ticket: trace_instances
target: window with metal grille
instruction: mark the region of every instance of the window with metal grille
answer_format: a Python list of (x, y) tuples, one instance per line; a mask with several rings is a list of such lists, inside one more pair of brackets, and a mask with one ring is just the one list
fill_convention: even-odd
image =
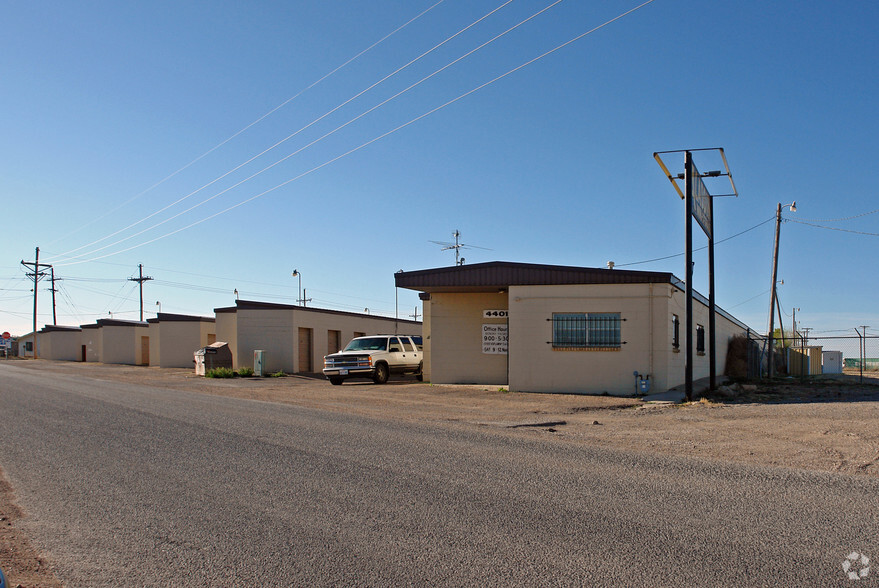
[(621, 345), (621, 338), (620, 327), (621, 321), (619, 313), (554, 313), (552, 318), (553, 326), (553, 336), (552, 345), (554, 349), (619, 349)]
[(696, 348), (697, 354), (701, 355), (705, 355), (705, 328), (701, 325), (697, 325), (696, 332)]
[(673, 313), (672, 318), (673, 335), (672, 346), (675, 351), (678, 351), (680, 347), (680, 323), (678, 315), (674, 314)]

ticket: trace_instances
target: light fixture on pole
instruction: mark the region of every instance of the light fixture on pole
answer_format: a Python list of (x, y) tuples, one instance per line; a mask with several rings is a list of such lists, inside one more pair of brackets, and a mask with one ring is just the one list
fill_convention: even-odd
[(796, 201), (784, 206), (779, 202), (777, 206), (776, 217), (776, 225), (773, 256), (773, 267), (772, 272), (769, 326), (768, 339), (768, 358), (767, 367), (768, 377), (772, 378), (774, 374), (774, 320), (777, 295), (777, 275), (780, 229), (782, 218), (781, 216), (782, 208), (788, 208), (792, 212), (796, 212)]
[(302, 292), (301, 278), (301, 274), (298, 269), (294, 269), (292, 273), (292, 277), (299, 277), (299, 293), (297, 303), (302, 306), (304, 303)]
[(236, 301), (240, 300), (239, 299), (239, 293), (237, 289), (237, 288), (233, 290), (235, 297)]
[(156, 303), (155, 303), (158, 308), (158, 313), (160, 313), (162, 312), (161, 303), (160, 301), (156, 301)]

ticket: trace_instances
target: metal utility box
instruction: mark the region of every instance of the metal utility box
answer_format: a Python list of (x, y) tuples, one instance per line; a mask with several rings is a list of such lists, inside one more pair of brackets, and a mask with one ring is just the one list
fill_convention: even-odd
[(265, 363), (266, 357), (266, 350), (254, 350), (253, 368), (254, 372), (253, 376), (264, 376)]
[(194, 352), (195, 371), (197, 375), (204, 376), (207, 371), (217, 368), (223, 367), (231, 369), (233, 366), (232, 353), (227, 342), (216, 342)]
[(822, 355), (823, 365), (823, 373), (828, 374), (839, 374), (843, 373), (843, 356), (842, 351), (823, 351)]

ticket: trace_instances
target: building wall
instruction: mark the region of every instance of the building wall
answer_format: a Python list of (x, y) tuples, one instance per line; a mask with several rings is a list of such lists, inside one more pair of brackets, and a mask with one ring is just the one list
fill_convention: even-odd
[(135, 326), (102, 325), (99, 329), (101, 342), (101, 350), (100, 361), (103, 363), (123, 364), (132, 365), (136, 364), (135, 345)]
[[(421, 335), (422, 325), (408, 321), (397, 321), (387, 318), (331, 312), (323, 312), (317, 309), (281, 308), (262, 307), (258, 308), (239, 307), (235, 313), (217, 313), (217, 340), (228, 342), (233, 351), (233, 360), (237, 368), (242, 366), (253, 367), (253, 350), (265, 350), (265, 372), (303, 373), (304, 366), (300, 366), (299, 329), (311, 329), (311, 367), (313, 372), (320, 372), (323, 367), (323, 358), (328, 352), (328, 330), (340, 331), (340, 342), (343, 347), (358, 333), (374, 334), (398, 332), (402, 334)], [(225, 315), (235, 316), (235, 329), (230, 328)], [(231, 334), (233, 342), (226, 339)]]
[[(649, 376), (651, 391), (663, 391), (683, 384), (686, 341), (684, 293), (672, 284), (594, 284), (590, 285), (510, 286), (509, 295), (499, 293), (432, 293), (425, 309), (425, 379), (433, 383), (471, 383), (501, 385), (509, 383), (510, 390), (528, 392), (553, 392), (628, 395), (635, 395), (639, 378)], [(552, 347), (552, 318), (554, 313), (620, 313), (621, 348), (610, 350), (559, 350)], [(482, 350), (482, 325), (504, 322), (483, 318), (483, 310), (509, 309), (509, 356), (488, 354)], [(718, 313), (716, 321), (717, 371), (723, 373), (729, 339), (746, 329)], [(694, 338), (696, 323), (705, 326), (705, 354), (694, 356), (694, 379), (709, 376), (708, 306), (694, 299)], [(673, 348), (672, 314), (679, 314), (681, 325), (678, 351)]]
[(147, 336), (149, 336), (149, 366), (160, 366), (161, 338), (161, 323), (157, 321), (149, 323), (149, 328)]
[(432, 293), (429, 304), (425, 304), (425, 313), (430, 315), (429, 347), (426, 363), (428, 371), (425, 380), (429, 377), (431, 383), (465, 383), (507, 385), (508, 356), (504, 354), (493, 354), (483, 353), (483, 324), (501, 324), (506, 321), (494, 319), (483, 319), (483, 311), (507, 309), (507, 293)]
[[(240, 366), (237, 350), (237, 312), (216, 312), (215, 330), (217, 337), (217, 341), (228, 343), (229, 347), (232, 352), (234, 370)], [(252, 364), (252, 355), (249, 360)], [(251, 365), (246, 363), (243, 365)]]
[(46, 348), (46, 354), (45, 358), (49, 359), (65, 361), (81, 361), (81, 348), (82, 334), (80, 330), (73, 330), (71, 331), (51, 331), (46, 333), (40, 334), (39, 338), (46, 341), (49, 345)]
[[(669, 286), (671, 293), (668, 297), (668, 318), (666, 325), (668, 330), (667, 341), (671, 341), (671, 316), (676, 313), (681, 320), (680, 335), (680, 350), (677, 354), (667, 350), (668, 383), (665, 389), (680, 387), (685, 384), (686, 344), (687, 330), (684, 325), (686, 318), (686, 299), (685, 292), (673, 286)], [(693, 307), (693, 325), (689, 332), (694, 339), (693, 379), (695, 380), (710, 377), (710, 362), (708, 334), (709, 322), (709, 310), (706, 304), (694, 298)], [(716, 346), (717, 376), (723, 375), (730, 338), (736, 335), (745, 333), (746, 329), (717, 312), (716, 317)], [(696, 325), (702, 325), (706, 331), (706, 355), (698, 355), (696, 351)]]
[(214, 331), (214, 323), (205, 321), (176, 321), (160, 321), (159, 326), (159, 334), (160, 338), (158, 364), (162, 368), (186, 368), (194, 366), (193, 360), (195, 351), (207, 345), (207, 330)]
[(237, 345), (238, 367), (253, 367), (253, 354), (256, 349), (266, 351), (264, 369), (268, 373), (279, 371), (292, 373), (296, 371), (295, 358), (295, 342), (297, 333), (293, 325), (293, 311), (289, 309), (280, 309), (258, 308), (254, 309), (240, 308), (236, 311), (237, 321)]
[[(150, 334), (150, 325), (146, 325), (134, 327), (134, 339), (133, 343), (134, 347), (134, 357), (135, 365), (148, 365), (151, 359), (150, 354), (151, 341)], [(142, 337), (150, 338), (148, 343), (148, 347), (146, 357), (143, 355)]]
[[(18, 350), (18, 357), (33, 357), (34, 355), (33, 351), (27, 351), (27, 343), (29, 342), (33, 343), (34, 339), (33, 333), (29, 333), (18, 338), (19, 345)], [(41, 356), (40, 347), (42, 337), (37, 335), (37, 356)]]
[(102, 354), (102, 342), (101, 329), (96, 327), (92, 328), (87, 327), (83, 327), (82, 334), (81, 345), (86, 345), (86, 362), (100, 362)]
[(294, 311), (294, 328), (296, 352), (294, 356), (296, 372), (301, 372), (303, 366), (299, 365), (298, 340), (298, 328), (312, 328), (312, 339), (311, 362), (313, 372), (320, 372), (323, 368), (323, 359), (325, 355), (339, 351), (339, 349), (329, 350), (329, 331), (340, 331), (340, 345), (343, 349), (357, 333), (374, 334), (391, 334), (422, 335), (422, 325), (414, 325), (410, 322), (396, 321), (386, 318), (329, 313), (324, 313), (317, 311)]
[[(555, 392), (630, 395), (635, 393), (635, 379), (633, 373), (652, 374), (651, 379), (657, 379), (655, 357), (652, 353), (655, 342), (654, 319), (660, 312), (650, 284), (599, 284), (595, 285), (524, 286), (510, 287), (510, 390), (530, 392)], [(552, 313), (620, 313), (620, 332), (622, 344), (618, 350), (559, 350), (552, 347)]]

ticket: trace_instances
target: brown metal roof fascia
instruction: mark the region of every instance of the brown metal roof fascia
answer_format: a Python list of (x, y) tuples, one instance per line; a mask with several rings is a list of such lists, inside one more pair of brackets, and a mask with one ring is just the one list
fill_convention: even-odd
[(99, 319), (97, 322), (97, 326), (101, 327), (106, 326), (113, 326), (136, 327), (143, 327), (148, 326), (148, 322), (134, 321), (128, 321), (116, 319)]
[(81, 330), (82, 329), (96, 329), (100, 327), (101, 326), (97, 323), (93, 323), (95, 324), (90, 324), (80, 325)]
[(397, 287), (428, 292), (449, 292), (490, 291), (511, 286), (526, 285), (616, 284), (637, 283), (674, 283), (675, 279), (671, 273), (605, 269), (505, 262), (488, 262), (464, 266), (455, 266), (395, 274), (395, 282)]
[(236, 310), (251, 309), (274, 309), (278, 310), (291, 309), (303, 309), (303, 307), (297, 305), (293, 305), (273, 303), (242, 300), (236, 300)]
[[(257, 310), (261, 309), (272, 310), (294, 310), (298, 312), (317, 313), (339, 315), (382, 320), (415, 325), (421, 325), (421, 321), (414, 321), (407, 319), (398, 319), (390, 317), (353, 312), (302, 306), (239, 300), (238, 305), (236, 310), (248, 309), (249, 310)], [(215, 309), (215, 312), (226, 311), (226, 309)]]
[[(160, 322), (215, 322), (215, 318), (190, 315), (186, 315), (163, 313), (158, 313), (156, 319)], [(148, 319), (147, 323), (151, 321), (155, 319)]]
[(48, 325), (46, 325), (38, 332), (42, 333), (55, 332), (81, 332), (82, 328), (74, 326)]
[(237, 307), (223, 307), (219, 308), (214, 308), (213, 310), (215, 314), (229, 313), (233, 313), (237, 312)]

